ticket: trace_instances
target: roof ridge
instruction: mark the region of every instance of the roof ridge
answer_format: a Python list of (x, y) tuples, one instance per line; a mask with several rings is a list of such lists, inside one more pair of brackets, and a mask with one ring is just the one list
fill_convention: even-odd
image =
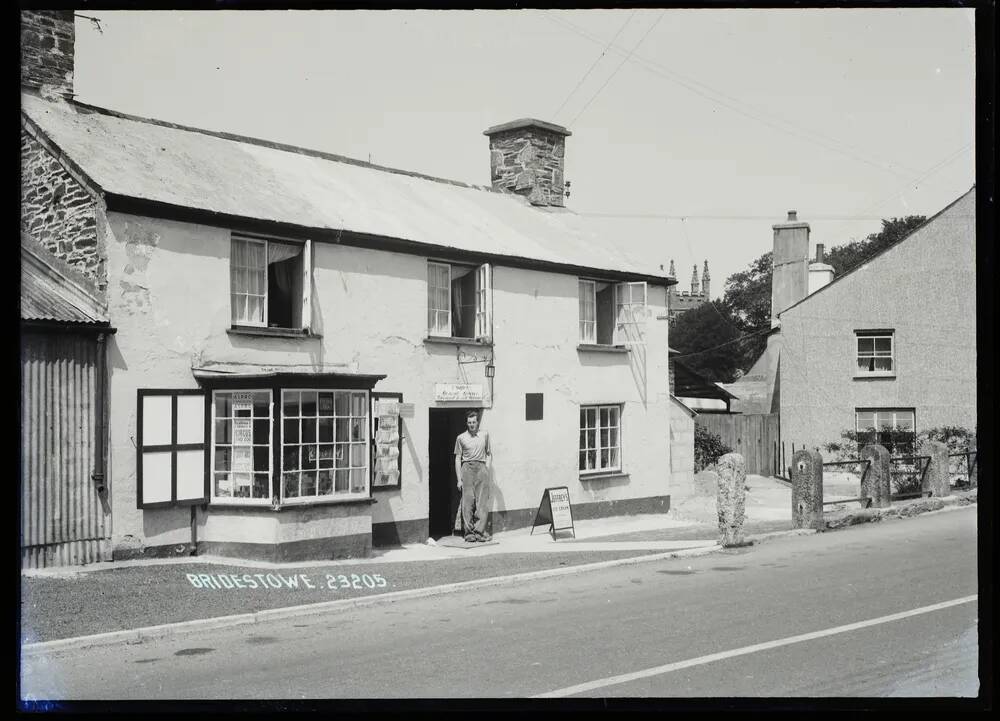
[(807, 301), (814, 296), (860, 269), (868, 265), (922, 230), (933, 222), (972, 193), (976, 188), (975, 182), (970, 188), (924, 221), (897, 240), (835, 278), (825, 285), (814, 291), (779, 313), (779, 317), (788, 311)]
[[(251, 144), (291, 153), (324, 159), (393, 174), (403, 175), (475, 190), (509, 195), (511, 194), (488, 186), (434, 176), (419, 172), (379, 165), (350, 157), (315, 149), (227, 132), (196, 127), (154, 118), (148, 118), (90, 104), (71, 98), (65, 103), (77, 109), (116, 118), (196, 133), (231, 141)], [(36, 97), (41, 97), (34, 93), (27, 93)]]

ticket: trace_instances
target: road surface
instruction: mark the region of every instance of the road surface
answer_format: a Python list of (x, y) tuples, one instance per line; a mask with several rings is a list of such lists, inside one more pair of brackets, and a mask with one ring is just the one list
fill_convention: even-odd
[(332, 614), (277, 621), (264, 625), (208, 631), (166, 640), (70, 652), (23, 660), (21, 697), (39, 699), (185, 699), (513, 697), (544, 695), (593, 697), (976, 696), (978, 689), (976, 511), (974, 507), (810, 536), (775, 539), (753, 547), (696, 558), (668, 560), (414, 600)]

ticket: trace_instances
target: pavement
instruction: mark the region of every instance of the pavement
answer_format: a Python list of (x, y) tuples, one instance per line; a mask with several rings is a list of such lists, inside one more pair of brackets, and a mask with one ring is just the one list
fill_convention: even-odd
[[(21, 637), (24, 651), (119, 642), (130, 642), (217, 625), (260, 622), (281, 615), (316, 613), (401, 599), (446, 593), (472, 587), (502, 584), (674, 557), (702, 555), (719, 551), (715, 496), (704, 491), (713, 485), (711, 475), (702, 477), (701, 492), (677, 502), (668, 513), (576, 520), (575, 534), (561, 533), (555, 538), (542, 527), (494, 533), (492, 543), (476, 544), (432, 542), (375, 550), (371, 558), (279, 563), (206, 556), (97, 563), (85, 566), (27, 570), (21, 573)], [(794, 530), (790, 518), (790, 487), (779, 480), (749, 475), (747, 485), (745, 533), (749, 542), (760, 542), (776, 536), (813, 533), (808, 529)], [(882, 515), (847, 510), (830, 515), (842, 525), (881, 519)], [(921, 512), (969, 501), (966, 495), (959, 499), (924, 499)], [(910, 515), (903, 503), (894, 506), (896, 516)]]

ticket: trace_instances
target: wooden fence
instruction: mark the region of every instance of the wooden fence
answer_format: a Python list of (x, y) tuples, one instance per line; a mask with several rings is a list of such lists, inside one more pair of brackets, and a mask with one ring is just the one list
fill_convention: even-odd
[(779, 427), (779, 414), (711, 414), (707, 413), (696, 416), (695, 423), (720, 437), (727, 446), (744, 457), (747, 473), (769, 476), (774, 475), (776, 466), (775, 451), (780, 446)]

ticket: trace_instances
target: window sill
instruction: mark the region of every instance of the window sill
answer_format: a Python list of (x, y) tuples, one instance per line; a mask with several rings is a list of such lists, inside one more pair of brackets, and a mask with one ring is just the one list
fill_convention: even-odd
[(627, 347), (620, 345), (588, 344), (578, 344), (577, 349), (579, 351), (626, 354), (629, 352)]
[(227, 329), (227, 333), (231, 335), (239, 335), (269, 337), (282, 337), (303, 339), (310, 338), (321, 338), (321, 335), (314, 333), (307, 329), (279, 328), (271, 328), (251, 326), (242, 326), (234, 325)]
[(211, 508), (265, 510), (277, 512), (298, 507), (311, 507), (331, 505), (348, 505), (352, 504), (363, 505), (369, 505), (377, 503), (377, 499), (370, 497), (362, 498), (340, 499), (327, 499), (312, 501), (298, 501), (286, 502), (276, 508), (269, 501), (261, 503), (241, 502), (224, 499), (214, 499), (207, 505)]
[(389, 491), (397, 491), (401, 490), (401, 485), (402, 484), (398, 483), (393, 485), (389, 485), (371, 486), (372, 492)]
[(424, 339), (424, 343), (454, 345), (473, 345), (487, 347), (492, 347), (492, 341), (486, 340), (482, 340), (471, 338), (445, 337), (441, 336), (429, 336)]
[(896, 372), (882, 372), (880, 373), (856, 373), (852, 378), (856, 380), (875, 379), (896, 379)]
[(609, 471), (605, 472), (580, 473), (579, 477), (580, 481), (601, 480), (619, 478), (627, 478), (631, 475), (627, 472), (617, 471)]

